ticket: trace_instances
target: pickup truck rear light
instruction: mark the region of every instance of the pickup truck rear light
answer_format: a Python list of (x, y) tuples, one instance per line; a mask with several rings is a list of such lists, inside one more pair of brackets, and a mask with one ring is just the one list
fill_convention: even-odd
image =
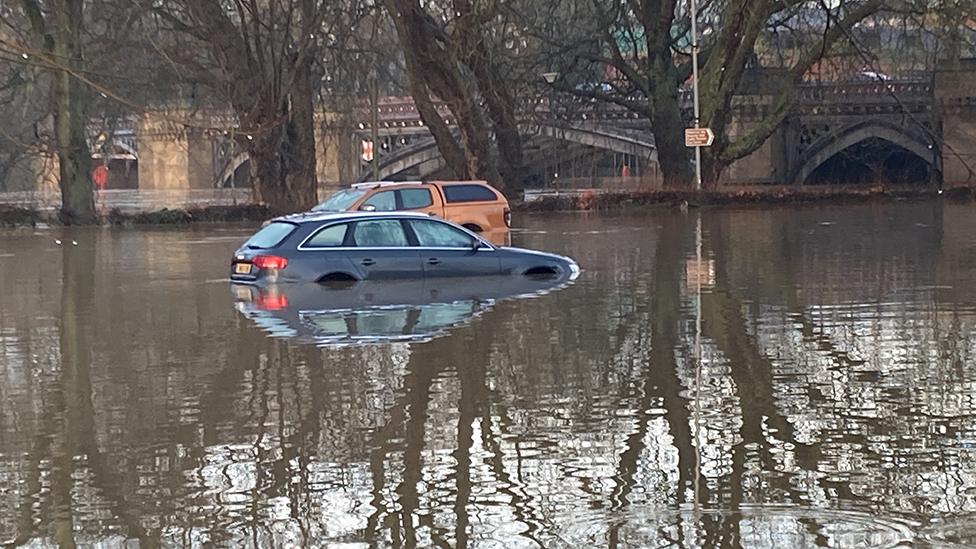
[(264, 269), (283, 269), (287, 267), (288, 262), (287, 258), (271, 255), (260, 255), (252, 258), (252, 263), (259, 268)]
[(506, 227), (511, 227), (511, 211), (508, 207), (504, 211), (504, 220)]

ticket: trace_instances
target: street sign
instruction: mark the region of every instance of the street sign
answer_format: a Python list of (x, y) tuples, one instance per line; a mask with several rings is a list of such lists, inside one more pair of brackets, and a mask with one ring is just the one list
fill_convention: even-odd
[(685, 133), (685, 143), (687, 147), (706, 147), (711, 146), (714, 140), (714, 134), (710, 128), (686, 128)]

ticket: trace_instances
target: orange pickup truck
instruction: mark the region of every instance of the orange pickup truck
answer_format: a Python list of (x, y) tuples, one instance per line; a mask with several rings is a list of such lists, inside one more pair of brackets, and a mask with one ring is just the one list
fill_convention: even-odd
[(416, 211), (442, 218), (477, 232), (493, 233), (500, 230), (506, 232), (511, 223), (511, 213), (508, 202), (503, 195), (484, 181), (432, 181), (428, 182), (371, 182), (354, 184), (348, 189), (340, 190), (312, 209), (316, 211)]

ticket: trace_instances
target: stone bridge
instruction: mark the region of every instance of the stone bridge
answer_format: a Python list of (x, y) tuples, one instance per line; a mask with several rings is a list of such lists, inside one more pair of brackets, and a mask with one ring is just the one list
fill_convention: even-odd
[[(798, 88), (796, 107), (777, 131), (758, 151), (732, 165), (724, 178), (727, 184), (804, 184), (836, 157), (845, 153), (861, 154), (857, 147), (870, 141), (888, 154), (900, 154), (925, 167), (926, 182), (960, 183), (969, 180), (970, 139), (976, 138), (969, 121), (975, 124), (974, 101), (963, 81), (974, 78), (973, 71), (944, 72), (927, 81), (892, 81), (872, 83), (807, 84)], [(574, 145), (630, 156), (655, 173), (656, 153), (648, 121), (640, 119), (621, 107), (583, 103), (553, 104), (543, 100), (520, 127), (528, 143), (544, 140), (559, 148)], [(379, 105), (378, 173), (380, 179), (438, 174), (444, 163), (410, 98), (388, 98)], [(772, 110), (776, 94), (758, 91), (736, 97), (731, 130), (734, 135), (748, 131)], [(373, 178), (371, 162), (361, 162), (360, 181)], [(371, 137), (367, 123), (358, 125), (359, 139), (366, 143)], [(369, 120), (369, 113), (362, 108), (356, 113), (360, 120)]]
[[(914, 174), (912, 182), (952, 184), (973, 183), (976, 160), (976, 60), (955, 70), (941, 70), (927, 80), (805, 85), (797, 90), (796, 105), (785, 121), (758, 151), (732, 165), (725, 175), (726, 184), (798, 184), (844, 180), (870, 158), (877, 160), (878, 170), (891, 164)], [(249, 186), (249, 159), (236, 143), (234, 116), (224, 112), (171, 109), (148, 112), (114, 121), (93, 121), (91, 129), (93, 158), (110, 166), (109, 188), (159, 190), (233, 188)], [(523, 106), (520, 128), (524, 135), (526, 170), (540, 170), (539, 185), (546, 185), (558, 169), (587, 163), (594, 170), (601, 162), (612, 177), (622, 164), (634, 167), (630, 174), (654, 181), (658, 174), (655, 148), (648, 121), (618, 106), (586, 101), (548, 98)], [(380, 179), (448, 176), (439, 152), (410, 98), (382, 98), (377, 106), (379, 142), (373, 146)], [(322, 192), (352, 181), (373, 178), (373, 165), (366, 153), (371, 134), (369, 105), (361, 102), (346, 114), (320, 113), (316, 120), (317, 175)], [(777, 85), (756, 85), (735, 98), (731, 134), (747, 132), (774, 107)], [(15, 190), (32, 191), (56, 188), (56, 173), (50, 160), (41, 159), (31, 163), (34, 186)], [(447, 109), (439, 107), (452, 126)]]

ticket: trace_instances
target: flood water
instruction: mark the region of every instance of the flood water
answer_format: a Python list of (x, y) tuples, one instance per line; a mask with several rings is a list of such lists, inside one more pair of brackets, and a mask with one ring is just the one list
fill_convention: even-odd
[(572, 255), (584, 269), (576, 283), (529, 298), (500, 297), (439, 313), (427, 334), (397, 340), (399, 321), (358, 320), (356, 331), (377, 325), (381, 336), (358, 340), (344, 330), (349, 320), (325, 319), (314, 325), (330, 337), (299, 337), (288, 319), (250, 313), (225, 279), (230, 254), (250, 231), (245, 227), (9, 231), (0, 235), (0, 543), (33, 547), (274, 546), (344, 547), (966, 547), (976, 544), (976, 220), (972, 205), (909, 203), (701, 212), (702, 261), (696, 259), (697, 212), (654, 211), (640, 216), (544, 215), (516, 218), (515, 244)]

